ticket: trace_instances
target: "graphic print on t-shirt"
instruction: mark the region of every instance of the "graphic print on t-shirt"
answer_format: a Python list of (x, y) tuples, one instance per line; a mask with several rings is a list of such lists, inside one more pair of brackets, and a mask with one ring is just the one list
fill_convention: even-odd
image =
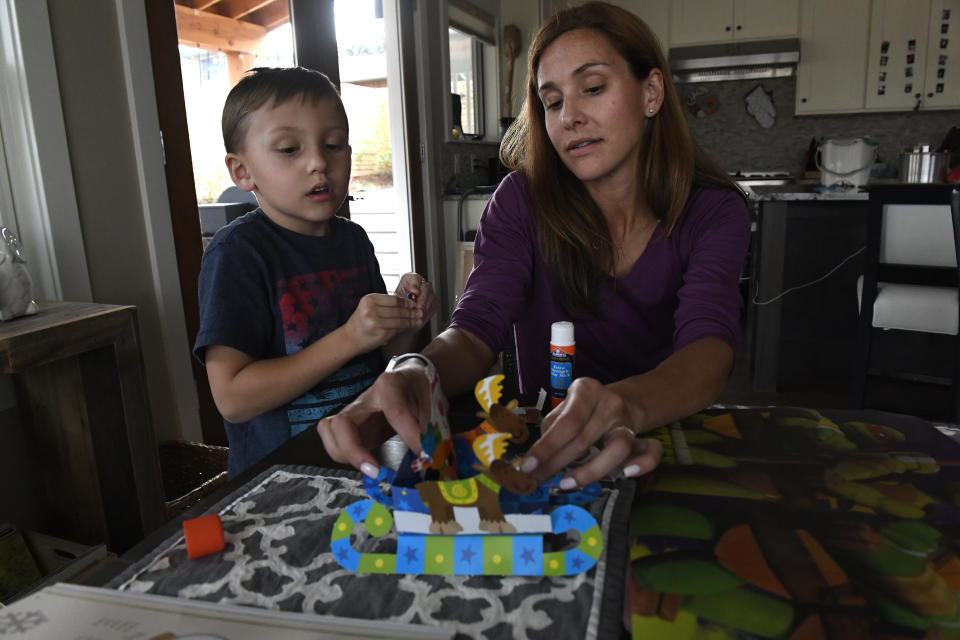
[[(356, 308), (361, 297), (370, 291), (370, 278), (366, 266), (348, 269), (330, 270), (299, 275), (277, 283), (286, 353), (290, 355), (303, 349), (345, 323)], [(308, 392), (293, 402), (287, 412), (292, 437), (312, 425), (321, 418), (338, 410), (372, 384), (376, 376), (373, 362), (379, 362), (379, 356), (374, 352), (357, 358), (329, 376)]]

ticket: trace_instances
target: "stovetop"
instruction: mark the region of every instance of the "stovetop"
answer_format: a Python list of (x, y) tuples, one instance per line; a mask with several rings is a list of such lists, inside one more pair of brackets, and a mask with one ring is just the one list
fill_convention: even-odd
[(753, 184), (769, 184), (773, 185), (780, 184), (785, 184), (794, 180), (796, 177), (788, 172), (774, 171), (736, 171), (728, 174), (735, 182)]

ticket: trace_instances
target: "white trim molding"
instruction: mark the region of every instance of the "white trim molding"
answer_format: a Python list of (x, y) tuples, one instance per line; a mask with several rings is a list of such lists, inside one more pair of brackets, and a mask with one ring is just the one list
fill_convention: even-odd
[(0, 227), (8, 227), (14, 231), (14, 233), (18, 233), (13, 214), (14, 209), (13, 204), (12, 193), (10, 188), (9, 175), (6, 165), (6, 157), (4, 149), (2, 130), (2, 126), (0, 126)]
[(149, 36), (144, 4), (127, 0), (115, 0), (128, 101), (146, 238), (161, 330), (161, 340), (176, 403), (175, 409), (181, 430), (180, 437), (193, 441), (202, 441), (198, 399), (190, 361), (190, 346), (185, 323), (173, 230), (166, 184), (161, 134), (149, 47), (144, 46)]
[(33, 279), (35, 298), (51, 300), (91, 301), (92, 294), (67, 143), (46, 0), (0, 0), (0, 108), (0, 127), (3, 131), (7, 170), (13, 206), (11, 221), (4, 211), (5, 222), (15, 229), (25, 250), (28, 269)]

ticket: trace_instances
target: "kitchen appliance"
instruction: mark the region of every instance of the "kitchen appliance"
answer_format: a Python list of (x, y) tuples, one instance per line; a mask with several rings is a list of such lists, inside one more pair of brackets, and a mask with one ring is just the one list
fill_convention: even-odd
[(800, 57), (800, 41), (796, 37), (772, 40), (735, 42), (721, 44), (674, 47), (669, 50), (669, 64), (675, 82), (703, 82), (760, 78), (792, 77)]
[(824, 140), (818, 147), (815, 157), (816, 165), (821, 172), (821, 183), (826, 186), (837, 184), (846, 184), (854, 186), (862, 186), (867, 184), (871, 170), (877, 158), (878, 150), (878, 144), (866, 138), (838, 138)]
[(788, 184), (794, 181), (794, 176), (788, 172), (774, 171), (751, 171), (740, 170), (728, 174), (731, 179), (746, 193), (748, 197), (752, 198), (756, 195), (752, 187), (761, 186), (779, 186)]
[(757, 186), (775, 186), (787, 184), (793, 180), (794, 176), (788, 172), (776, 171), (747, 171), (740, 170), (728, 174), (732, 180), (742, 187)]
[(944, 151), (935, 151), (932, 145), (922, 144), (903, 148), (900, 155), (900, 181), (910, 183), (923, 183), (942, 182), (946, 171), (948, 152)]

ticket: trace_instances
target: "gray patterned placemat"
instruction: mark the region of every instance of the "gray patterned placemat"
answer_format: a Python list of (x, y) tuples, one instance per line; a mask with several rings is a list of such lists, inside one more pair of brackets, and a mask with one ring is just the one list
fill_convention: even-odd
[[(221, 515), (227, 544), (223, 552), (194, 560), (188, 559), (182, 533), (175, 534), (106, 586), (123, 590), (281, 610), (439, 626), (463, 638), (576, 638), (618, 637), (621, 630), (624, 574), (627, 563), (627, 524), (634, 483), (622, 481), (604, 489), (601, 497), (586, 506), (604, 531), (605, 549), (596, 567), (580, 575), (556, 577), (434, 576), (355, 574), (340, 567), (330, 551), (330, 531), (344, 507), (367, 497), (358, 473), (308, 467), (274, 466), (215, 505), (209, 512)], [(356, 545), (364, 551), (396, 552), (396, 536), (378, 538), (367, 538)]]

